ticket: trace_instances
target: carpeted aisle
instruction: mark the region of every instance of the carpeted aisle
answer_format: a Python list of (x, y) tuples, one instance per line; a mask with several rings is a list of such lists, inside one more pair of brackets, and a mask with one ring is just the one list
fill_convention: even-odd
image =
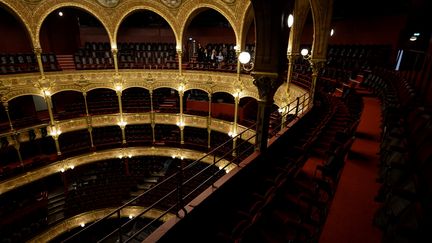
[(380, 230), (372, 226), (373, 216), (379, 205), (374, 199), (380, 186), (376, 181), (378, 171), (379, 155), (378, 157), (381, 116), (381, 112), (379, 100), (374, 97), (369, 97), (363, 96), (364, 108), (360, 123), (357, 130), (356, 137), (351, 149), (351, 154), (347, 160), (340, 179), (337, 191), (333, 199), (329, 213), (320, 238), (320, 243), (371, 243), (380, 242), (381, 236)]

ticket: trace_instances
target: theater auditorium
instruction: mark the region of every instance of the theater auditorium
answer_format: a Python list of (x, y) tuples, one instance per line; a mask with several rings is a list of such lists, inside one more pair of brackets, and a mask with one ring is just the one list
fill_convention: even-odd
[(0, 243), (31, 242), (77, 242), (304, 243), (393, 243), (432, 242), (432, 97), (432, 2), (425, 0), (367, 0), (359, 1), (325, 0), (0, 0)]

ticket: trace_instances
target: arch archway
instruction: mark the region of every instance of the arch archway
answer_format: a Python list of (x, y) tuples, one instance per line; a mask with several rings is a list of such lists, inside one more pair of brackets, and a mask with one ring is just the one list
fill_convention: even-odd
[(213, 69), (234, 71), (237, 63), (236, 56), (236, 34), (232, 26), (227, 18), (219, 12), (211, 8), (198, 8), (189, 17), (183, 33), (183, 53), (184, 63), (188, 63), (188, 68), (193, 69)]
[(53, 113), (55, 117), (59, 120), (74, 118), (86, 115), (85, 103), (84, 98), (82, 93), (77, 91), (64, 91), (53, 94), (51, 97), (53, 108)]
[[(80, 8), (70, 7), (61, 7), (48, 14), (42, 23), (40, 30), (39, 39), (41, 47), (45, 54), (42, 55), (42, 59), (44, 70), (49, 71), (75, 69), (98, 69), (113, 68), (113, 63), (111, 49), (109, 42), (109, 36), (103, 25), (97, 18), (87, 11)], [(76, 66), (71, 65), (72, 60)]]
[(197, 115), (202, 116), (208, 116), (209, 110), (209, 97), (208, 93), (202, 90), (196, 89), (192, 89), (184, 92), (183, 99), (183, 110), (185, 114)]
[(216, 92), (212, 94), (212, 102), (211, 117), (215, 118), (229, 121), (233, 121), (234, 119), (235, 103), (234, 97), (230, 94), (225, 92)]
[(175, 34), (169, 23), (161, 15), (149, 10), (135, 10), (127, 15), (122, 21), (116, 33), (117, 46), (119, 51), (119, 68), (146, 68), (150, 69), (165, 68), (177, 68), (176, 55), (176, 39)]
[(21, 19), (10, 9), (0, 3), (0, 36), (7, 36), (7, 38), (0, 38), (0, 74), (9, 74), (31, 72), (38, 72), (38, 67), (35, 56), (32, 49), (33, 49), (30, 34), (27, 30), (25, 25)]
[(127, 89), (123, 90), (121, 100), (122, 98), (122, 104), (123, 112), (128, 113), (132, 113), (149, 112), (151, 109), (151, 105), (150, 94), (149, 90), (143, 88), (137, 87), (132, 87)]

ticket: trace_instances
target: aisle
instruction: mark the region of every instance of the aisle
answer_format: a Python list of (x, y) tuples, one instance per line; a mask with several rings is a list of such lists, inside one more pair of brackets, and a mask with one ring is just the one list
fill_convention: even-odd
[(381, 113), (379, 99), (372, 97), (363, 97), (364, 104), (364, 108), (356, 135), (356, 139), (351, 148), (352, 154), (347, 160), (339, 182), (338, 188), (333, 200), (329, 213), (320, 238), (320, 243), (371, 243), (380, 242), (381, 234), (380, 230), (372, 226), (373, 216), (379, 205), (373, 200), (380, 186), (376, 181), (378, 169), (379, 158), (377, 154), (379, 147), (380, 125)]

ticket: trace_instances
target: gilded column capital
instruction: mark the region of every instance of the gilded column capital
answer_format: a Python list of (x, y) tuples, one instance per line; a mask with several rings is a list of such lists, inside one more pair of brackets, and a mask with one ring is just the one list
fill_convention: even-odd
[(41, 55), (42, 53), (42, 48), (40, 47), (35, 47), (33, 50), (33, 51), (35, 54), (36, 55)]
[(283, 82), (283, 80), (277, 76), (271, 75), (265, 75), (253, 73), (252, 75), (254, 79), (253, 83), (258, 89), (259, 97), (261, 101), (264, 101), (268, 103), (273, 101), (274, 96), (276, 92), (279, 87)]
[(116, 56), (118, 52), (118, 49), (116, 48), (112, 48), (111, 51), (114, 56)]
[(288, 59), (290, 63), (294, 62), (295, 60), (301, 56), (301, 54), (299, 53), (298, 53), (291, 52), (287, 53), (287, 59)]
[(313, 59), (313, 58), (309, 60), (312, 70), (312, 75), (318, 75), (324, 68), (326, 63), (326, 59)]

